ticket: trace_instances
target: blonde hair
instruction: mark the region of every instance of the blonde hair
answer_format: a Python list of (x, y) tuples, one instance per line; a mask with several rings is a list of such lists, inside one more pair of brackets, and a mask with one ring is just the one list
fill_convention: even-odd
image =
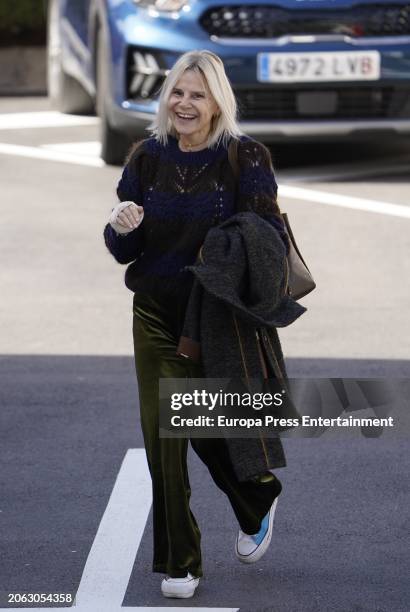
[(185, 71), (193, 70), (199, 73), (204, 79), (219, 109), (219, 114), (212, 121), (207, 146), (212, 147), (222, 142), (224, 146), (228, 146), (228, 142), (231, 137), (237, 138), (243, 134), (237, 122), (237, 103), (231, 86), (226, 74), (222, 60), (215, 54), (206, 50), (198, 50), (185, 53), (176, 62), (168, 74), (162, 85), (159, 100), (159, 108), (156, 117), (149, 128), (158, 141), (165, 146), (168, 142), (168, 135), (177, 136), (169, 116), (167, 104), (174, 87)]

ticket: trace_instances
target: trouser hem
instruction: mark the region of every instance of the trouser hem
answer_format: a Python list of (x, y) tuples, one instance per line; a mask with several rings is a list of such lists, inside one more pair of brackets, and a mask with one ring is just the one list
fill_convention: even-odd
[(167, 569), (166, 565), (162, 564), (154, 564), (152, 567), (152, 571), (155, 573), (163, 573), (168, 575), (174, 578), (179, 578), (186, 577), (188, 571), (192, 576), (199, 578), (203, 576), (202, 570), (197, 568), (188, 568), (185, 570), (176, 570), (174, 571)]

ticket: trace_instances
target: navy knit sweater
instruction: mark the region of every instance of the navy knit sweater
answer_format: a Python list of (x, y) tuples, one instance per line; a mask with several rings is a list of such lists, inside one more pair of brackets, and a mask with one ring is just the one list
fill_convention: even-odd
[(269, 152), (262, 144), (243, 136), (238, 146), (239, 183), (235, 178), (228, 160), (227, 150), (221, 143), (218, 147), (194, 152), (181, 152), (176, 138), (169, 136), (168, 146), (164, 147), (153, 138), (143, 141), (135, 150), (123, 171), (116, 191), (120, 201), (130, 200), (144, 207), (144, 218), (140, 226), (126, 235), (118, 235), (109, 224), (105, 227), (104, 236), (107, 248), (120, 264), (129, 264), (125, 276), (125, 284), (131, 291), (150, 295), (165, 305), (176, 298), (181, 305), (186, 304), (193, 282), (193, 274), (183, 269), (195, 262), (199, 250), (209, 229), (225, 220), (240, 210), (250, 209), (264, 217), (276, 227), (287, 244), (276, 200), (277, 186), (272, 169)]

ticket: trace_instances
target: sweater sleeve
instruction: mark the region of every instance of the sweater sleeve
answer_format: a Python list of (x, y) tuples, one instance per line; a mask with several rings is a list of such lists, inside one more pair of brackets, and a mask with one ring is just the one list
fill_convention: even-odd
[[(132, 262), (140, 256), (144, 248), (144, 223), (142, 222), (140, 226), (127, 234), (117, 234), (109, 223), (104, 227), (104, 238), (106, 246), (118, 263), (125, 264)], [(137, 204), (141, 205), (143, 198), (141, 179), (142, 175), (143, 147), (142, 143), (134, 149), (123, 171), (117, 187), (117, 194), (119, 201), (132, 201)]]
[(249, 208), (273, 225), (278, 231), (285, 245), (287, 252), (289, 251), (289, 241), (277, 201), (277, 193), (278, 187), (275, 178), (270, 152), (263, 144), (253, 140), (242, 140), (238, 145), (238, 163), (240, 171), (238, 194), (240, 209), (244, 210)]

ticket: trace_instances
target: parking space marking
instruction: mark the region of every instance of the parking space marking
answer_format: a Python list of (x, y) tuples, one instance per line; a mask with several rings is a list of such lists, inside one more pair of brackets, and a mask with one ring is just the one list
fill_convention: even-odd
[(82, 608), (92, 605), (110, 605), (112, 609), (120, 607), (128, 585), (136, 554), (140, 544), (152, 502), (151, 481), (144, 449), (129, 449), (125, 456), (85, 565), (76, 597), (76, 604)]
[(338, 194), (326, 191), (321, 191), (303, 188), (284, 184), (280, 184), (278, 193), (280, 197), (324, 204), (330, 206), (334, 206), (388, 215), (404, 218), (410, 218), (410, 207), (393, 203), (385, 202)]
[(101, 153), (101, 143), (97, 141), (91, 141), (87, 142), (82, 142), (57, 143), (53, 144), (44, 144), (40, 147), (47, 150), (54, 151), (88, 157), (99, 158)]
[(11, 155), (36, 159), (59, 162), (96, 167), (104, 167), (105, 165), (104, 161), (98, 157), (94, 157), (55, 150), (51, 150), (41, 147), (33, 147), (17, 145), (6, 143), (0, 143), (0, 154)]
[[(170, 607), (122, 607), (121, 604), (125, 595), (136, 556), (143, 534), (152, 503), (151, 479), (148, 468), (144, 449), (129, 449), (124, 458), (106, 508), (87, 559), (76, 595), (74, 609), (79, 612), (169, 612)], [(171, 607), (174, 612), (238, 612), (240, 608), (188, 607)], [(30, 610), (30, 612), (54, 612), (57, 608), (47, 608), (19, 607), (18, 610)], [(1, 608), (0, 612), (10, 612), (11, 608)]]
[(14, 130), (38, 128), (62, 127), (92, 125), (97, 125), (99, 122), (99, 118), (94, 116), (83, 116), (64, 114), (54, 111), (37, 111), (39, 112), (15, 113), (8, 113), (0, 114), (0, 130)]
[[(389, 202), (380, 201), (316, 190), (280, 183), (279, 188), (279, 196), (284, 198), (309, 201), (331, 206), (335, 206), (410, 219), (410, 207)], [(43, 160), (82, 165), (101, 168), (105, 166), (104, 161), (95, 154), (98, 149), (98, 143), (91, 142), (83, 143), (61, 143), (36, 147), (23, 146), (6, 143), (0, 143), (0, 154), (13, 155)]]

